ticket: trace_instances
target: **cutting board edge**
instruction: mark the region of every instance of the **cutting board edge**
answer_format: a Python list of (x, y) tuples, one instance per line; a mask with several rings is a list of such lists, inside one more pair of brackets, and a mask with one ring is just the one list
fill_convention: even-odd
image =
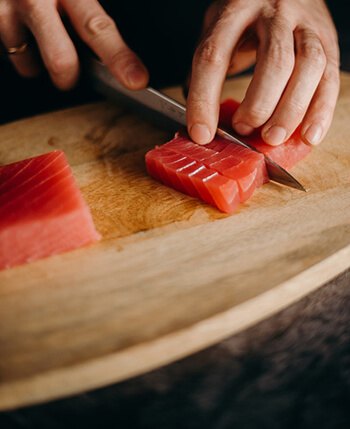
[(7, 411), (21, 407), (34, 405), (59, 399), (86, 391), (104, 387), (145, 373), (166, 365), (200, 351), (214, 344), (251, 327), (301, 299), (338, 275), (349, 267), (350, 244), (328, 257), (282, 283), (277, 287), (232, 308), (181, 330), (166, 335), (151, 341), (130, 347), (122, 351), (111, 354), (106, 357), (96, 358), (80, 364), (62, 368), (6, 384), (0, 385), (0, 411)]

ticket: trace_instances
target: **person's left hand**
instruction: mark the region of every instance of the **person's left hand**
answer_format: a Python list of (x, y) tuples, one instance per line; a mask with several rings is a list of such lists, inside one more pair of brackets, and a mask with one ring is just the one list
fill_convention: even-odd
[(246, 68), (256, 62), (254, 74), (243, 101), (233, 118), (233, 127), (240, 135), (249, 135), (254, 129), (262, 126), (262, 138), (269, 144), (278, 145), (286, 141), (301, 123), (301, 134), (304, 141), (310, 144), (319, 144), (327, 132), (331, 122), (339, 90), (339, 53), (336, 30), (326, 6), (323, 0), (252, 0), (248, 2), (240, 0), (215, 1), (208, 11), (204, 25), (204, 34), (194, 55), (187, 103), (187, 117), (188, 131), (192, 139), (199, 144), (206, 144), (214, 137), (218, 123), (219, 107), (221, 92), (226, 75), (234, 73)]

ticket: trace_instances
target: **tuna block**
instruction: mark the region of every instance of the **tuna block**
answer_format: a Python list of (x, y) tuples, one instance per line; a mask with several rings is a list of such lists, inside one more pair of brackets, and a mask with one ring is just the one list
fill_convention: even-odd
[(0, 269), (12, 267), (71, 250), (97, 241), (101, 238), (94, 226), (90, 211), (76, 183), (63, 151), (54, 151), (49, 153), (5, 166), (0, 167)]

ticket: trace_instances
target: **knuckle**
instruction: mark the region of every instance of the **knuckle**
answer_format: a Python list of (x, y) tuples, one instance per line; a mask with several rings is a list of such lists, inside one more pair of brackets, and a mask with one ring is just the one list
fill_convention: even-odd
[(334, 110), (335, 106), (335, 104), (325, 100), (319, 103), (317, 107), (318, 115), (325, 120)]
[(335, 73), (336, 71), (339, 75), (340, 63), (340, 53), (336, 51), (337, 52), (331, 53), (333, 54), (328, 55), (327, 60), (327, 65), (330, 66), (335, 69)]
[(325, 70), (322, 79), (327, 83), (339, 86), (340, 84), (340, 74), (339, 67), (333, 66), (327, 66)]
[(218, 68), (222, 68), (226, 63), (224, 56), (222, 54), (218, 48), (217, 44), (208, 38), (206, 41), (202, 42), (198, 48), (195, 54), (195, 63), (199, 65), (208, 66)]
[(22, 12), (27, 13), (37, 9), (38, 5), (38, 0), (17, 0), (17, 6)]
[(41, 0), (18, 0), (16, 7), (16, 11), (22, 20), (27, 24), (36, 25), (36, 21), (40, 18), (43, 19), (46, 13), (45, 4), (44, 8)]
[(271, 115), (271, 111), (266, 108), (265, 108), (258, 106), (254, 106), (245, 110), (243, 116), (250, 126), (257, 127), (265, 123), (270, 116)]
[(327, 44), (330, 48), (332, 50), (335, 52), (339, 51), (339, 40), (338, 36), (337, 31), (332, 31), (331, 33), (327, 32), (328, 33), (322, 33), (321, 31), (322, 40), (325, 40)]
[(55, 54), (57, 55), (53, 56), (49, 62), (48, 66), (49, 72), (56, 76), (65, 75), (69, 74), (74, 72), (77, 66), (77, 61), (75, 57), (71, 55), (63, 54)]
[(267, 51), (266, 58), (267, 64), (271, 65), (272, 68), (278, 72), (283, 72), (287, 73), (291, 72), (294, 66), (294, 56), (288, 48), (281, 41), (277, 40), (270, 43)]
[(112, 54), (105, 60), (105, 64), (110, 67), (117, 66), (125, 68), (129, 65), (135, 63), (135, 57), (131, 51), (126, 47), (121, 47), (116, 51)]
[(319, 44), (304, 42), (301, 46), (300, 51), (300, 55), (307, 60), (317, 67), (322, 68), (325, 66), (326, 62), (326, 57), (322, 48)]
[(15, 67), (18, 73), (21, 77), (28, 78), (33, 78), (38, 76), (39, 75), (39, 71), (29, 66), (17, 66), (19, 65), (15, 66)]
[(258, 20), (257, 29), (261, 38), (266, 40), (262, 46), (258, 51), (258, 59), (267, 63), (273, 72), (274, 71), (281, 73), (291, 73), (294, 67), (295, 57), (293, 46), (292, 32), (289, 22), (278, 14), (276, 15), (273, 13), (271, 17), (265, 11), (265, 15)]
[(8, 21), (12, 14), (12, 12), (10, 8), (8, 3), (1, 3), (0, 1), (0, 24), (6, 23)]
[(241, 0), (227, 0), (222, 2), (221, 3), (219, 16), (223, 18), (230, 18), (233, 14), (237, 14), (238, 11), (243, 9), (247, 7), (246, 2), (247, 1)]
[(20, 7), (29, 8), (34, 8), (32, 7), (36, 6), (37, 0), (17, 0), (17, 2)]
[(315, 66), (321, 68), (325, 67), (326, 63), (326, 56), (322, 44), (316, 35), (310, 32), (303, 32), (302, 39), (298, 45), (297, 49), (300, 56), (306, 60), (310, 62)]
[(107, 33), (107, 34), (114, 31), (116, 27), (114, 22), (112, 18), (105, 14), (99, 14), (93, 16), (88, 19), (85, 25), (85, 27), (88, 31), (91, 36), (98, 36), (103, 35)]
[(257, 23), (257, 30), (261, 36), (265, 35), (269, 40), (273, 40), (280, 41), (286, 38), (289, 32), (291, 32), (290, 25), (287, 19), (280, 14), (276, 12), (274, 8), (271, 9), (267, 8), (262, 12), (262, 15), (258, 18)]
[(307, 108), (307, 106), (302, 103), (302, 102), (298, 100), (293, 99), (289, 101), (288, 107), (288, 111), (295, 116), (299, 117), (304, 115), (305, 112)]
[(284, 18), (278, 14), (277, 15), (274, 9), (271, 15), (267, 14), (262, 18), (262, 22), (271, 38), (278, 38), (276, 39), (283, 38), (286, 34), (286, 28), (288, 24)]
[(188, 103), (192, 110), (203, 110), (203, 108), (207, 111), (217, 108), (217, 104), (208, 97), (205, 97), (203, 94), (201, 95), (194, 93), (193, 93), (189, 95)]

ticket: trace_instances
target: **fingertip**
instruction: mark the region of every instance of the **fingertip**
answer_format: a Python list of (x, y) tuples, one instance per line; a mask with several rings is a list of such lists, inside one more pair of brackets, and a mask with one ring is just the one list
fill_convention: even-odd
[(77, 53), (74, 49), (70, 50), (69, 48), (61, 52), (60, 53), (57, 46), (52, 46), (52, 52), (45, 54), (44, 62), (51, 79), (55, 86), (60, 90), (67, 91), (73, 88), (78, 82), (80, 74), (80, 65)]
[(319, 145), (322, 139), (323, 132), (323, 128), (318, 124), (313, 123), (309, 126), (307, 126), (303, 129), (302, 133), (302, 137), (305, 142), (313, 146)]
[(278, 146), (285, 142), (287, 137), (287, 131), (283, 127), (275, 125), (263, 130), (262, 135), (263, 138), (266, 143), (272, 146)]
[(53, 82), (57, 89), (64, 92), (69, 91), (73, 89), (76, 83), (77, 82)]
[(136, 90), (145, 88), (147, 86), (149, 79), (149, 75), (147, 70), (142, 66), (138, 64), (132, 64), (127, 67), (127, 68), (125, 72), (125, 82), (126, 86), (130, 89)]
[(79, 71), (76, 75), (62, 76), (58, 79), (51, 76), (51, 78), (54, 84), (59, 90), (64, 91), (69, 91), (73, 89), (76, 85), (79, 79)]
[(79, 65), (78, 67), (74, 73), (69, 73), (63, 74), (59, 76), (53, 76), (51, 73), (51, 78), (53, 82), (58, 89), (62, 91), (68, 91), (74, 88), (78, 81), (79, 80), (80, 72)]
[(212, 139), (212, 134), (209, 128), (206, 124), (198, 123), (196, 123), (190, 127), (189, 132), (190, 136), (194, 142), (199, 143), (197, 144), (203, 145), (208, 144)]
[(238, 123), (233, 123), (233, 127), (240, 135), (247, 136), (251, 134), (254, 130), (254, 128), (247, 124), (242, 122), (236, 122)]
[(27, 79), (31, 79), (36, 78), (41, 75), (42, 71), (42, 68), (37, 64), (32, 63), (34, 64), (26, 65), (25, 67), (19, 66), (15, 66), (16, 69), (18, 73), (22, 78)]

